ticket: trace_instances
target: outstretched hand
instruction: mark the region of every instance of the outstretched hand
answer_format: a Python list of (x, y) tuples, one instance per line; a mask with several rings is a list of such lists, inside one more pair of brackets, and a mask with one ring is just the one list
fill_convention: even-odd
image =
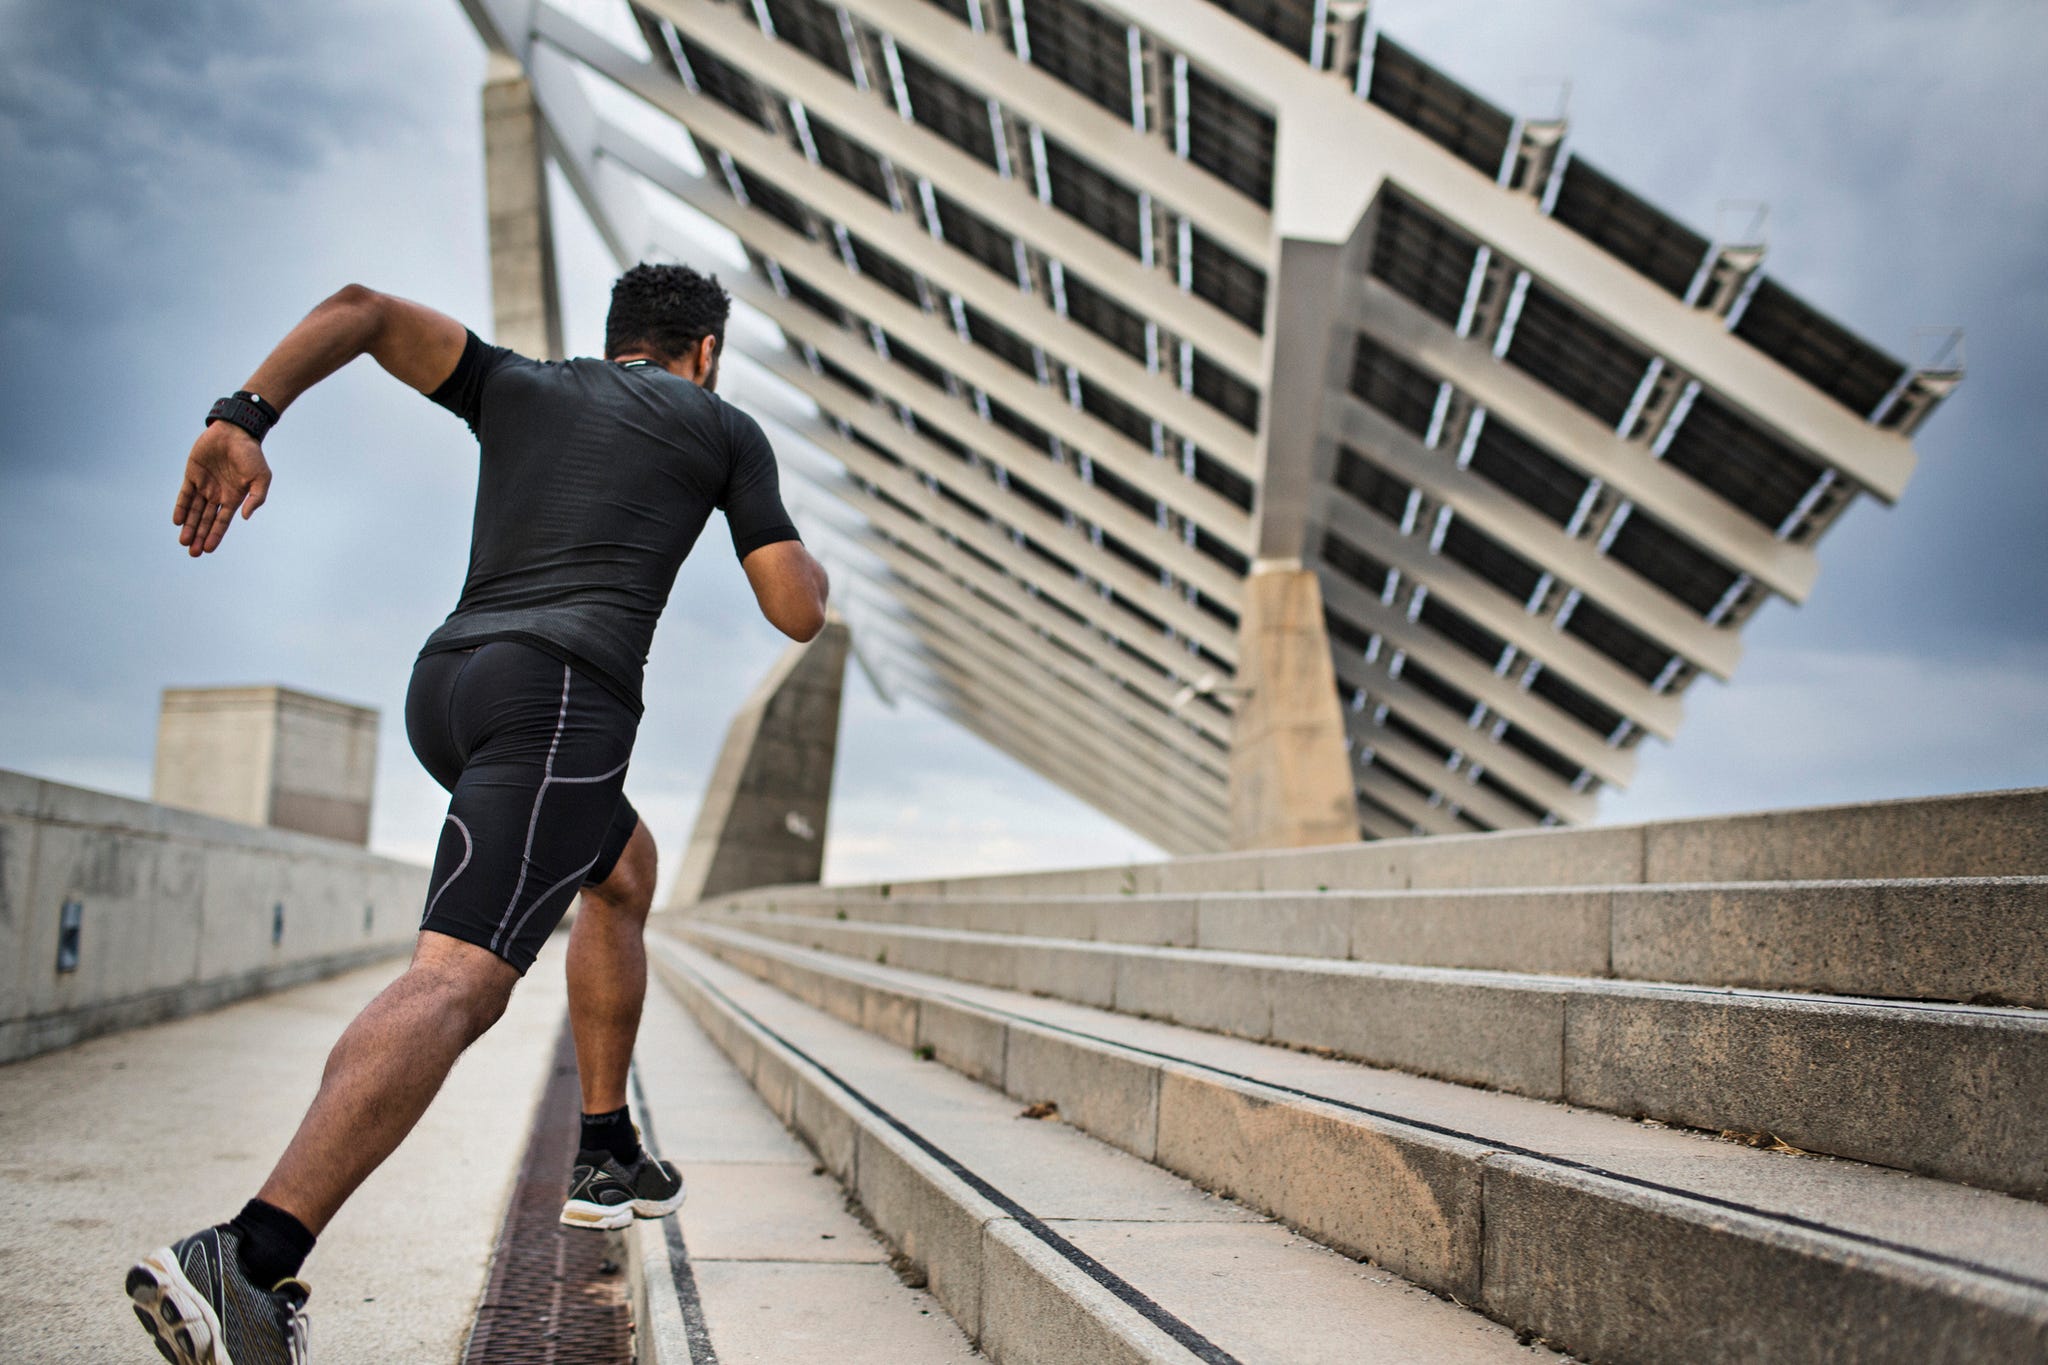
[(266, 499), (272, 476), (259, 443), (245, 430), (228, 421), (216, 421), (206, 427), (191, 449), (172, 519), (180, 528), (178, 540), (194, 558), (217, 549), (239, 508), (245, 521)]

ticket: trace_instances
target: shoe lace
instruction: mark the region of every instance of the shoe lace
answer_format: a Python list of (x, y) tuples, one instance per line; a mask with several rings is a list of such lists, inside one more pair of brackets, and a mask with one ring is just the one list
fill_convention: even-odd
[(279, 1282), (270, 1293), (277, 1306), (280, 1328), (284, 1337), (289, 1358), (293, 1365), (306, 1365), (309, 1360), (309, 1336), (310, 1316), (306, 1305), (311, 1292), (303, 1282), (296, 1279), (286, 1279)]

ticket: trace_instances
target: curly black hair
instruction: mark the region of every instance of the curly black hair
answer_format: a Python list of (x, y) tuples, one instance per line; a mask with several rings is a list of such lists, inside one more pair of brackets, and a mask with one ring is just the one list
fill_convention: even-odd
[(716, 340), (714, 355), (721, 353), (731, 300), (714, 275), (707, 277), (685, 265), (641, 263), (622, 274), (613, 286), (606, 328), (605, 353), (608, 358), (636, 350), (648, 352), (664, 363), (682, 355), (708, 335)]

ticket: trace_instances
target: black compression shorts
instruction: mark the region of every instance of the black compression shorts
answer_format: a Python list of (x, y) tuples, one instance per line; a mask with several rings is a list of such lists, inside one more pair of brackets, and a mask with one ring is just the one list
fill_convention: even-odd
[(486, 947), (524, 974), (582, 886), (599, 884), (612, 872), (639, 818), (622, 791), (638, 720), (632, 707), (570, 665), (526, 644), (497, 640), (472, 649), (423, 655), (416, 663), (406, 703), (407, 736), (424, 767), (451, 794), (420, 927)]

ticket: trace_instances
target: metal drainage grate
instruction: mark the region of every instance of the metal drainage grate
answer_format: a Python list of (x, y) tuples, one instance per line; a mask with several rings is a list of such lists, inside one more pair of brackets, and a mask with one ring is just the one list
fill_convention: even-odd
[(572, 1036), (565, 1020), (557, 1042), (552, 1073), (541, 1098), (531, 1135), (494, 1253), (490, 1276), (463, 1359), (465, 1365), (630, 1365), (634, 1361), (627, 1280), (613, 1255), (619, 1244), (614, 1235), (564, 1227), (558, 1219), (579, 1136), (580, 1102)]

